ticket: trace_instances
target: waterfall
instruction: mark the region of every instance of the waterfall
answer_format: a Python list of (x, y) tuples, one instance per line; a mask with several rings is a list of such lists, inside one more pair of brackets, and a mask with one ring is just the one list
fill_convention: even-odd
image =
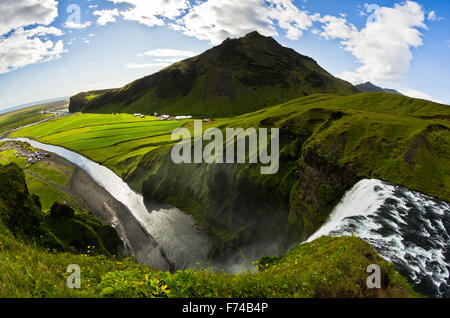
[(400, 186), (373, 179), (360, 181), (347, 193), (333, 211), (328, 220), (319, 230), (308, 239), (309, 242), (321, 236), (346, 236), (355, 235), (371, 244), (378, 253), (385, 259), (394, 264), (395, 268), (413, 284), (416, 290), (429, 297), (450, 297), (450, 281), (449, 277), (450, 265), (450, 204)]
[[(126, 206), (130, 212), (139, 222), (141, 227), (160, 245), (167, 256), (177, 269), (182, 269), (188, 267), (196, 267), (197, 263), (207, 263), (207, 254), (211, 246), (208, 238), (197, 229), (193, 218), (174, 207), (157, 208), (147, 207), (141, 194), (134, 192), (122, 179), (109, 169), (77, 153), (61, 147), (42, 143), (26, 138), (1, 139), (0, 141), (20, 141), (29, 143), (33, 147), (56, 154), (75, 164), (88, 173), (95, 182), (106, 190), (117, 200)], [(150, 239), (146, 247), (142, 242), (132, 242), (131, 245), (139, 245), (139, 251), (136, 251), (138, 258), (145, 259), (147, 264), (161, 269), (163, 262), (157, 246), (153, 246)]]

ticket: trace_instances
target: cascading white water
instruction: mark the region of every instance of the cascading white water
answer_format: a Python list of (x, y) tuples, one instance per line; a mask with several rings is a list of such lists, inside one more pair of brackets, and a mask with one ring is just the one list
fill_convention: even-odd
[(404, 187), (373, 179), (360, 181), (349, 191), (335, 208), (326, 223), (314, 234), (307, 241), (311, 241), (323, 235), (338, 236), (346, 236), (355, 235), (370, 243), (381, 256), (393, 263), (397, 270), (412, 282), (418, 291), (430, 297), (450, 297), (450, 204), (408, 189)]
[[(193, 267), (198, 263), (206, 263), (207, 255), (211, 245), (207, 237), (198, 231), (192, 217), (173, 207), (162, 209), (152, 210), (148, 210), (144, 202), (143, 196), (135, 192), (119, 177), (111, 170), (77, 153), (61, 147), (42, 143), (26, 138), (14, 138), (12, 139), (2, 139), (1, 141), (19, 141), (26, 142), (35, 148), (41, 149), (48, 152), (54, 153), (77, 165), (89, 174), (95, 182), (106, 190), (116, 199), (125, 205), (148, 233), (152, 235), (153, 237), (163, 249), (169, 259), (174, 263), (176, 268)], [(155, 259), (155, 267), (159, 262)]]

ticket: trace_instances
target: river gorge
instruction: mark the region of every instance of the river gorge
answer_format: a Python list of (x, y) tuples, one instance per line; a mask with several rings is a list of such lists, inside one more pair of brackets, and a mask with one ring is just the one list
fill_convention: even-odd
[[(357, 235), (372, 245), (382, 257), (394, 264), (395, 268), (411, 281), (420, 292), (428, 296), (437, 297), (446, 297), (450, 295), (448, 290), (450, 266), (450, 204), (400, 186), (373, 179), (366, 179), (357, 183), (334, 209), (326, 223), (307, 240), (311, 241), (323, 235), (338, 236), (346, 236)], [(114, 226), (130, 254), (135, 255), (138, 261), (160, 270), (167, 271), (204, 266), (208, 264), (208, 254), (211, 244), (207, 236), (199, 231), (192, 217), (175, 207), (146, 202), (141, 194), (135, 192), (122, 179), (109, 169), (77, 153), (64, 148), (39, 142), (27, 138), (1, 139), (1, 141), (24, 141), (34, 147), (60, 156), (79, 167), (114, 199), (96, 203), (100, 206), (95, 214), (106, 222)], [(248, 267), (228, 265), (222, 265), (229, 271), (238, 271)], [(252, 261), (247, 259), (243, 263), (248, 265)]]

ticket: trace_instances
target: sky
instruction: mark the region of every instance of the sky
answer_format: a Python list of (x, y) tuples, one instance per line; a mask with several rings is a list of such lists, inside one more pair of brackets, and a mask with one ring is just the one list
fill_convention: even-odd
[(120, 87), (136, 79), (153, 73), (175, 62), (199, 54), (228, 38), (237, 38), (255, 30), (266, 36), (272, 36), (280, 43), (314, 59), (331, 74), (356, 84), (369, 81), (384, 88), (393, 88), (409, 96), (450, 104), (450, 0), (389, 1), (385, 0), (126, 0), (0, 0), (0, 110), (30, 102), (72, 95), (82, 91)]

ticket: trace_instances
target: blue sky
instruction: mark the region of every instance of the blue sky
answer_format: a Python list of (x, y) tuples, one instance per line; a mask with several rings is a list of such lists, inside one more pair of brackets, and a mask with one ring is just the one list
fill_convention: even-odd
[(227, 37), (236, 38), (254, 30), (274, 38), (282, 44), (317, 60), (319, 64), (331, 73), (354, 83), (371, 81), (380, 86), (397, 89), (406, 94), (450, 104), (450, 86), (449, 81), (450, 59), (450, 0), (435, 1), (321, 0), (202, 0), (198, 1), (180, 0), (61, 0), (2, 0), (0, 4), (0, 110), (34, 101), (72, 95), (85, 90), (118, 87), (143, 76), (153, 73), (174, 62), (202, 52), (220, 43)]

